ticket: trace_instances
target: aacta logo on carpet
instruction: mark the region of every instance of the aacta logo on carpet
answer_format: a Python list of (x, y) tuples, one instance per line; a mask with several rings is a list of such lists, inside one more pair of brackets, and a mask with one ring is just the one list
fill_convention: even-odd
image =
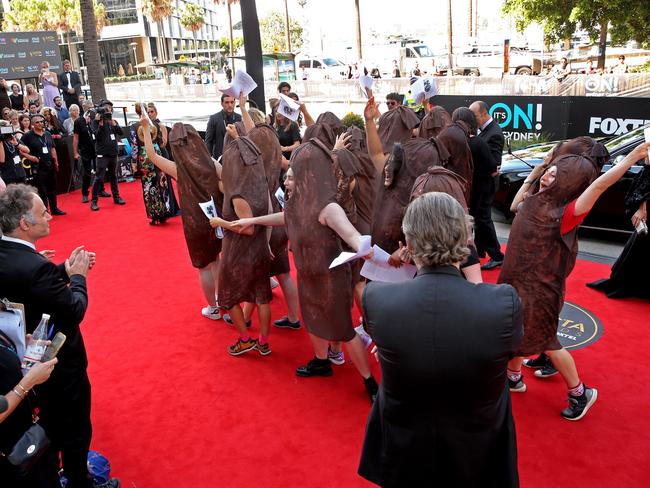
[(560, 315), (557, 334), (560, 343), (567, 349), (577, 349), (589, 346), (599, 340), (603, 331), (602, 325), (599, 319), (591, 312), (577, 305), (570, 302), (565, 302)]

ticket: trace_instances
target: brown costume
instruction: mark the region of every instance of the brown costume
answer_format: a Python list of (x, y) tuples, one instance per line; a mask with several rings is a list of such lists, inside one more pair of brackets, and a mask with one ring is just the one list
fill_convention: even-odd
[[(273, 212), (280, 212), (282, 209), (275, 195), (278, 188), (281, 168), (282, 151), (275, 130), (267, 124), (258, 124), (248, 132), (249, 139), (254, 142), (260, 151), (264, 166), (269, 193)], [(288, 254), (288, 239), (285, 226), (277, 226), (272, 228), (269, 244), (273, 257), (270, 266), (270, 277), (290, 272), (290, 266)]]
[[(262, 304), (269, 303), (272, 298), (269, 277), (270, 258), (266, 230), (263, 226), (255, 226), (253, 236), (224, 231), (223, 250), (219, 275), (219, 303), (222, 308), (229, 309), (242, 302)], [(254, 217), (268, 215), (268, 187), (263, 163), (259, 149), (248, 137), (240, 137), (224, 148), (222, 178), (224, 190), (223, 219), (230, 221), (238, 219), (232, 199), (241, 198), (248, 203)]]
[(440, 166), (433, 166), (428, 168), (426, 172), (418, 177), (415, 181), (411, 194), (411, 201), (424, 194), (431, 192), (440, 192), (445, 193), (451, 196), (459, 202), (467, 214), (468, 208), (463, 191), (465, 183), (462, 177), (451, 171)]
[(203, 141), (195, 129), (190, 124), (175, 123), (169, 135), (169, 142), (177, 168), (177, 182), (180, 205), (183, 207), (182, 220), (185, 238), (192, 264), (195, 268), (203, 268), (216, 260), (222, 246), (221, 240), (217, 239), (215, 232), (209, 225), (209, 221), (198, 204), (207, 201), (212, 197), (218, 210), (222, 207), (223, 195), (218, 188), (218, 182), (213, 162)]
[(437, 138), (438, 141), (444, 144), (450, 155), (445, 167), (462, 177), (466, 182), (464, 194), (467, 202), (469, 202), (471, 197), (471, 188), (473, 177), (473, 161), (471, 151), (469, 147), (469, 133), (465, 125), (461, 122), (454, 122), (442, 131)]
[(510, 232), (507, 251), (498, 282), (511, 284), (517, 291), (522, 301), (524, 317), (524, 337), (517, 355), (527, 356), (549, 350), (559, 350), (561, 346), (556, 336), (559, 314), (564, 303), (565, 281), (574, 266), (578, 248), (577, 227), (564, 235), (559, 232), (565, 208), (582, 193), (597, 176), (596, 164), (592, 160), (582, 156), (570, 154), (558, 157), (551, 163), (557, 167), (557, 177), (549, 187), (528, 197), (521, 203)]
[(434, 139), (430, 140), (414, 138), (403, 144), (396, 144), (386, 163), (385, 172), (392, 176), (392, 183), (387, 188), (383, 182), (378, 187), (378, 194), (375, 207), (372, 230), (372, 237), (373, 243), (390, 253), (397, 249), (399, 241), (405, 242), (401, 227), (405, 212), (410, 200), (411, 192), (416, 178), (424, 173), (428, 167), (444, 165), (448, 155), (446, 149)]
[(333, 113), (328, 111), (320, 114), (316, 120), (316, 123), (325, 125), (331, 128), (335, 136), (339, 136), (346, 131), (346, 127), (343, 124), (339, 117), (338, 117)]
[(333, 129), (328, 125), (320, 123), (315, 123), (306, 129), (303, 137), (303, 141), (307, 141), (313, 138), (318, 138), (322, 142), (323, 142), (328, 149), (332, 150), (336, 141), (336, 135)]
[(394, 143), (403, 143), (412, 137), (412, 131), (421, 122), (413, 110), (404, 106), (399, 106), (398, 108), (391, 110), (382, 114), (378, 121), (378, 125), (377, 129), (384, 153), (390, 153)]
[(418, 136), (427, 139), (438, 136), (443, 129), (452, 123), (451, 115), (441, 106), (435, 106), (425, 116), (422, 120), (418, 129)]
[(341, 239), (332, 229), (321, 224), (318, 219), (322, 210), (330, 203), (336, 203), (337, 181), (335, 176), (336, 164), (328, 148), (318, 139), (312, 139), (297, 148), (292, 155), (291, 166), (293, 171), (295, 188), (285, 207), (285, 217), (297, 272), (299, 301), (303, 319), (309, 332), (321, 338), (334, 341), (349, 341), (355, 336), (350, 313), (352, 298), (350, 283), (350, 268), (348, 263), (329, 270), (329, 263), (342, 252)]

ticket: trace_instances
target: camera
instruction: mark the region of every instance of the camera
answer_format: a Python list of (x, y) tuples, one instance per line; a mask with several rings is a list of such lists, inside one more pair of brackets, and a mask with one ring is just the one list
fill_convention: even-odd
[(112, 119), (112, 114), (108, 109), (103, 106), (95, 106), (94, 109), (95, 109), (95, 113), (100, 116), (102, 120), (107, 120), (107, 121)]
[(640, 234), (648, 234), (648, 227), (645, 220), (639, 220), (636, 226), (635, 227), (637, 233)]
[(0, 141), (7, 141), (11, 140), (14, 136), (15, 135), (15, 131), (13, 127), (11, 126), (0, 126)]

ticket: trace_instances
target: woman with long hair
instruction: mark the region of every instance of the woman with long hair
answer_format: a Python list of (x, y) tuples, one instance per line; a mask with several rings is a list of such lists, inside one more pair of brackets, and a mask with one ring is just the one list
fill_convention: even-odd
[(55, 106), (54, 101), (55, 97), (59, 96), (58, 82), (58, 78), (56, 73), (50, 71), (50, 64), (45, 60), (41, 65), (41, 72), (39, 75), (39, 80), (43, 86), (43, 102), (45, 106), (51, 107)]
[(24, 111), (28, 111), (29, 105), (30, 103), (34, 103), (40, 108), (43, 104), (43, 98), (41, 94), (36, 90), (33, 84), (27, 84), (25, 87), (24, 103), (23, 108)]
[(61, 123), (52, 108), (47, 106), (41, 110), (41, 114), (45, 121), (45, 129), (51, 134), (53, 139), (59, 139), (66, 133)]

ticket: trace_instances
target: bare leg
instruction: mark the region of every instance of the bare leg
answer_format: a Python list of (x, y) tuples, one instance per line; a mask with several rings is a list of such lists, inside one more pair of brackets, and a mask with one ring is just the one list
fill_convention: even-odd
[(575, 363), (570, 353), (565, 349), (563, 348), (559, 350), (545, 351), (546, 354), (550, 359), (553, 365), (558, 371), (560, 373), (569, 389), (574, 388), (580, 384), (580, 380)]
[(271, 317), (270, 304), (257, 304), (258, 314), (258, 318), (260, 322), (260, 336), (268, 337), (270, 328)]
[(254, 309), (255, 311), (256, 304), (247, 302), (244, 303), (243, 313), (244, 319), (245, 321), (249, 321), (251, 319)]
[(325, 360), (328, 358), (328, 340), (318, 337), (311, 333), (308, 334), (310, 338), (313, 346), (315, 355), (318, 359)]
[(342, 349), (342, 342), (340, 341), (332, 341), (331, 343), (330, 341), (329, 347), (332, 351), (333, 352), (337, 353), (341, 351)]
[(352, 360), (360, 375), (365, 379), (371, 377), (371, 372), (368, 359), (368, 355), (364, 344), (357, 334), (353, 339), (345, 343), (348, 355)]
[(476, 284), (483, 283), (481, 271), (480, 264), (476, 264), (471, 266), (466, 267), (461, 270), (463, 274), (468, 282)]
[(228, 314), (229, 313), (234, 326), (242, 337), (248, 336), (248, 332), (245, 324), (243, 312), (241, 306), (238, 304), (228, 310)]
[(299, 319), (299, 305), (297, 288), (290, 274), (289, 273), (285, 273), (276, 276), (277, 279), (282, 289), (287, 307), (287, 316), (290, 321), (296, 323)]
[(205, 298), (208, 304), (214, 306), (216, 302), (216, 297), (218, 294), (218, 282), (219, 258), (205, 267), (199, 269), (201, 287)]
[(511, 370), (512, 371), (521, 371), (522, 366), (524, 358), (522, 357), (513, 357), (508, 363), (507, 368)]

